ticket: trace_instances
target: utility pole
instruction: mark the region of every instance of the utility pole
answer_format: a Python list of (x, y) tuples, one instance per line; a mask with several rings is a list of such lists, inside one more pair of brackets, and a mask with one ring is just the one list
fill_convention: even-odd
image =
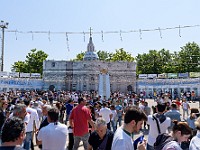
[(9, 23), (7, 22), (5, 22), (1, 20), (0, 25), (1, 30), (2, 28), (2, 46), (1, 59), (1, 71), (3, 71), (4, 63), (4, 34), (5, 28), (7, 28)]

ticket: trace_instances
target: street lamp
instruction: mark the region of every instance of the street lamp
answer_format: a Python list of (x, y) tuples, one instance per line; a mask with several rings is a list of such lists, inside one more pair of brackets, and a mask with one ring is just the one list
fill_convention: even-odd
[(4, 61), (4, 34), (5, 28), (7, 28), (9, 23), (7, 22), (5, 22), (1, 20), (0, 25), (1, 30), (2, 28), (2, 48), (1, 61), (1, 71), (3, 71)]

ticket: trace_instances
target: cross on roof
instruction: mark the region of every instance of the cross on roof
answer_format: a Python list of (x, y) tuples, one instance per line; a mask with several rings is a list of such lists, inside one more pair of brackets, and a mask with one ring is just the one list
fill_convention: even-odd
[(90, 27), (89, 31), (90, 29), (90, 38), (92, 35), (92, 28)]

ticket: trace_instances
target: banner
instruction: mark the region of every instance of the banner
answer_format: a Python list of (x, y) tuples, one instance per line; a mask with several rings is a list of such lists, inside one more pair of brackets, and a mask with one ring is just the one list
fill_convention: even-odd
[(23, 88), (37, 88), (41, 89), (44, 83), (42, 79), (19, 79), (21, 78), (14, 79), (10, 79), (6, 78), (8, 79), (0, 79), (0, 85), (2, 86), (13, 87), (15, 86)]
[(139, 77), (137, 78), (142, 79), (147, 79), (147, 74), (139, 74)]
[(30, 78), (30, 73), (20, 73), (20, 78)]
[(189, 75), (190, 73), (190, 78), (196, 78), (200, 77), (200, 72), (190, 72)]
[(8, 72), (0, 72), (0, 77), (8, 77)]
[(186, 73), (179, 73), (178, 76), (180, 78), (188, 78), (189, 77), (189, 73), (188, 72)]
[(9, 75), (10, 77), (19, 78), (19, 72), (9, 72)]
[(178, 78), (178, 74), (176, 73), (168, 73), (167, 76), (169, 78)]
[(164, 79), (162, 78), (167, 78), (167, 77), (166, 73), (162, 73), (164, 74), (158, 74), (158, 78)]
[(147, 74), (147, 78), (148, 78), (152, 79), (157, 78), (157, 74)]
[(31, 73), (31, 77), (34, 78), (41, 78), (41, 74), (39, 73)]

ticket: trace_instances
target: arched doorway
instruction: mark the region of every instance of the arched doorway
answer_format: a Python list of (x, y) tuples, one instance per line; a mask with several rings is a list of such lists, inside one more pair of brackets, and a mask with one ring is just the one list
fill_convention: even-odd
[(50, 91), (55, 91), (55, 86), (54, 85), (50, 85), (49, 88)]
[(130, 85), (128, 85), (127, 88), (128, 91), (131, 92), (133, 91), (133, 87)]

